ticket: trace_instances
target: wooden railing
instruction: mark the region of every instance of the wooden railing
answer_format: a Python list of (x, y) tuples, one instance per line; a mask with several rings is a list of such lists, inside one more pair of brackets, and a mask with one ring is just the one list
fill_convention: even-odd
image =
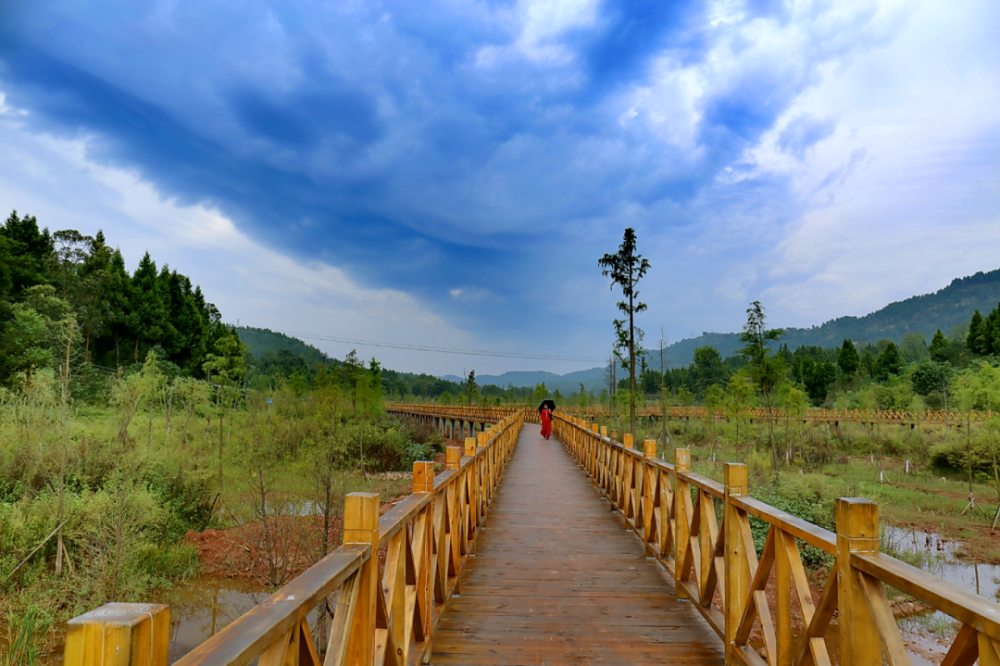
[[(678, 597), (690, 599), (725, 644), (727, 664), (746, 666), (826, 666), (831, 663), (831, 622), (836, 612), (841, 666), (882, 666), (884, 655), (890, 666), (910, 666), (910, 659), (887, 598), (885, 587), (894, 588), (961, 622), (961, 627), (941, 666), (971, 666), (978, 657), (980, 666), (1000, 666), (1000, 605), (879, 552), (878, 506), (867, 499), (838, 499), (836, 506), (836, 534), (776, 509), (749, 496), (746, 465), (727, 463), (722, 484), (690, 471), (690, 450), (675, 448), (673, 464), (657, 459), (655, 440), (645, 440), (642, 451), (635, 450), (630, 434), (621, 443), (608, 439), (606, 428), (575, 417), (554, 417), (554, 432), (644, 545), (647, 554), (659, 560), (673, 577)], [(799, 550), (806, 543), (829, 555), (832, 562), (817, 599), (813, 596)], [(758, 556), (751, 530), (750, 515), (769, 525), (766, 543)]]
[(471, 406), (459, 406), (431, 404), (386, 403), (385, 408), (387, 412), (411, 415), (420, 415), (480, 423), (496, 423), (503, 419), (512, 417), (523, 410), (522, 406), (489, 406), (485, 407)]
[[(903, 424), (925, 424), (954, 425), (979, 424), (997, 416), (990, 411), (966, 412), (951, 411), (857, 410), (806, 409), (798, 413), (789, 413), (780, 409), (751, 408), (743, 412), (745, 419), (761, 419), (826, 422), (831, 423), (849, 422)], [(665, 415), (670, 418), (707, 418), (711, 415), (706, 408), (697, 406), (673, 406), (665, 408), (658, 406), (643, 406), (636, 409), (637, 416), (644, 418), (661, 418)], [(584, 407), (565, 406), (560, 409), (563, 414), (593, 419), (609, 417), (609, 411), (601, 405)], [(724, 409), (715, 409), (715, 419), (725, 419), (729, 416)]]
[[(413, 473), (413, 494), (380, 517), (378, 493), (352, 493), (345, 498), (343, 545), (258, 605), (176, 662), (176, 666), (241, 666), (259, 658), (259, 666), (407, 665), (427, 662), (435, 627), (447, 600), (458, 591), (458, 580), (468, 556), (474, 553), (479, 529), (483, 524), (506, 465), (513, 452), (524, 419), (521, 411), (500, 419), (492, 429), (465, 440), (465, 447), (448, 447), (447, 470), (435, 477), (432, 462), (416, 462)], [(109, 604), (69, 622), (64, 663), (68, 666), (166, 666), (170, 609), (166, 606), (146, 604)], [(306, 618), (314, 608), (324, 612), (334, 607), (325, 656), (321, 659)], [(384, 572), (379, 576), (378, 550), (385, 549)]]

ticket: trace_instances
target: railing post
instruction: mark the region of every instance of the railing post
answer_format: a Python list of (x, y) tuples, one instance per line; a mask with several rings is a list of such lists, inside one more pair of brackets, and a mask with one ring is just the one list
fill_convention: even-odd
[(724, 593), (725, 625), (724, 636), (725, 644), (726, 662), (731, 665), (742, 664), (743, 660), (730, 653), (736, 648), (733, 644), (748, 594), (750, 582), (749, 562), (745, 550), (740, 527), (741, 516), (731, 498), (748, 495), (748, 479), (747, 466), (742, 463), (726, 463), (724, 470), (724, 532), (723, 536), (725, 547), (724, 561), (725, 583)]
[[(422, 534), (422, 539), (414, 545), (414, 551), (419, 552), (420, 565), (417, 569), (415, 613), (416, 615), (414, 633), (418, 641), (423, 643), (425, 648), (430, 646), (432, 626), (433, 590), (433, 529), (434, 506), (433, 497), (425, 510), (422, 533), (414, 528), (414, 539)], [(415, 461), (413, 465), (413, 493), (433, 493), (434, 476), (434, 463), (427, 461)]]
[(433, 492), (434, 475), (434, 463), (427, 461), (415, 461), (413, 464), (413, 493), (429, 493)]
[[(675, 479), (674, 494), (674, 541), (675, 591), (678, 599), (689, 599), (690, 596), (682, 583), (682, 573), (685, 568), (685, 554), (689, 546), (691, 497), (689, 482), (681, 477), (681, 473), (690, 471), (690, 449), (674, 448)], [(631, 434), (626, 434), (626, 438), (631, 438)]]
[(602, 438), (604, 438), (608, 437), (608, 430), (607, 426), (601, 426), (600, 429), (600, 434)]
[(634, 449), (634, 438), (632, 433), (627, 433), (623, 435), (623, 440), (622, 442), (625, 449)]
[(455, 445), (457, 446), (448, 446), (446, 453), (446, 468), (450, 470), (460, 470), (462, 453), (462, 447)]
[(67, 666), (166, 666), (168, 657), (170, 618), (169, 606), (159, 604), (109, 603), (97, 609), (75, 618), (67, 623), (66, 643), (63, 663)]
[(851, 552), (879, 552), (878, 504), (865, 498), (838, 498), (836, 504), (838, 615), (838, 624), (840, 628), (841, 666), (882, 666), (881, 642), (877, 627), (871, 615), (862, 585), (857, 572), (851, 565)]
[(378, 493), (363, 493), (358, 492), (348, 494), (345, 499), (344, 516), (344, 544), (364, 544), (371, 547), (370, 556), (358, 572), (359, 580), (357, 604), (354, 612), (348, 637), (347, 658), (346, 662), (352, 666), (372, 666), (374, 661), (376, 618), (376, 595), (378, 583), (379, 513), (380, 497)]
[(656, 458), (656, 439), (645, 439), (643, 443), (643, 453), (645, 458)]

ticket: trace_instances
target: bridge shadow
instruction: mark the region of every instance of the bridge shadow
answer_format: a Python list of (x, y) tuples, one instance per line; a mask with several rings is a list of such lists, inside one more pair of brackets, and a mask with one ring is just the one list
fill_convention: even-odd
[(476, 557), (470, 558), (460, 580), (461, 595), (451, 599), (434, 636), (431, 664), (688, 664), (723, 665), (723, 644), (689, 602), (676, 600), (672, 578), (653, 560), (644, 557), (641, 544), (625, 527), (558, 441), (542, 439), (538, 424), (525, 424), (484, 528), (479, 535)]

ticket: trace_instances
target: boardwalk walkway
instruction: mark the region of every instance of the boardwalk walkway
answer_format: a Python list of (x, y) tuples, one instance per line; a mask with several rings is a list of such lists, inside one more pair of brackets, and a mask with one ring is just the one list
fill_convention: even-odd
[(461, 595), (450, 601), (433, 640), (432, 664), (552, 665), (557, 664), (672, 664), (720, 666), (725, 662), (721, 642), (689, 603), (676, 600), (672, 580), (654, 561), (645, 558), (640, 547), (559, 443), (542, 439), (537, 424), (525, 424), (489, 515), (487, 527), (479, 536), (477, 557), (470, 559), (461, 578)]

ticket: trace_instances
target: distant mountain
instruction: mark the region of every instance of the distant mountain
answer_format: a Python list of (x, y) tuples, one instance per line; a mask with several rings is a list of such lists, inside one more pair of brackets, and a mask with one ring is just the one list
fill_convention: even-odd
[[(807, 329), (789, 327), (781, 341), (793, 349), (807, 344), (830, 348), (839, 346), (845, 338), (873, 343), (885, 337), (899, 343), (905, 333), (922, 333), (929, 341), (939, 327), (946, 335), (967, 324), (976, 308), (986, 315), (1000, 304), (1000, 269), (985, 273), (979, 272), (972, 276), (955, 279), (946, 287), (932, 294), (916, 296), (894, 303), (863, 317), (844, 316)], [(565, 395), (576, 393), (581, 382), (589, 392), (598, 393), (605, 387), (605, 367), (598, 367), (561, 375), (543, 371), (514, 371), (498, 375), (477, 375), (478, 385), (531, 387), (543, 382), (550, 391), (558, 390)], [(266, 351), (290, 350), (294, 355), (302, 355), (319, 360), (327, 356), (320, 350), (295, 338), (265, 329), (239, 327), (239, 335), (257, 359)], [(698, 337), (679, 341), (665, 349), (666, 360), (670, 367), (686, 366), (693, 362), (694, 349), (704, 346), (714, 346), (723, 357), (733, 355), (743, 346), (739, 339), (739, 333), (706, 333)], [(439, 378), (461, 384), (465, 379), (454, 375), (447, 375)], [(658, 353), (652, 351), (649, 361), (651, 366), (659, 367)], [(619, 377), (624, 376), (624, 371), (619, 369)]]
[[(898, 343), (906, 333), (922, 333), (927, 339), (928, 343), (937, 329), (948, 335), (958, 326), (967, 325), (976, 308), (985, 315), (1000, 304), (1000, 268), (987, 273), (979, 272), (972, 276), (955, 279), (946, 287), (932, 294), (916, 296), (894, 303), (863, 317), (844, 316), (807, 329), (788, 327), (782, 340), (791, 349), (805, 345), (814, 345), (830, 348), (839, 346), (845, 338), (872, 343), (888, 338)], [(694, 349), (704, 346), (714, 346), (723, 357), (734, 354), (743, 346), (737, 333), (706, 333), (696, 338), (682, 340), (668, 347), (666, 351), (668, 366), (675, 367), (692, 364)], [(653, 353), (652, 361), (658, 366), (657, 354)]]
[[(490, 375), (476, 375), (476, 381), (480, 386), (494, 385), (504, 389), (509, 385), (516, 387), (533, 387), (540, 383), (544, 383), (547, 389), (554, 391), (559, 390), (563, 395), (568, 395), (578, 392), (581, 382), (589, 392), (598, 392), (605, 387), (604, 368), (599, 367), (586, 370), (578, 371), (562, 375), (544, 371), (511, 371), (498, 376)], [(453, 375), (444, 375), (442, 379), (461, 383), (465, 382), (464, 378)]]

